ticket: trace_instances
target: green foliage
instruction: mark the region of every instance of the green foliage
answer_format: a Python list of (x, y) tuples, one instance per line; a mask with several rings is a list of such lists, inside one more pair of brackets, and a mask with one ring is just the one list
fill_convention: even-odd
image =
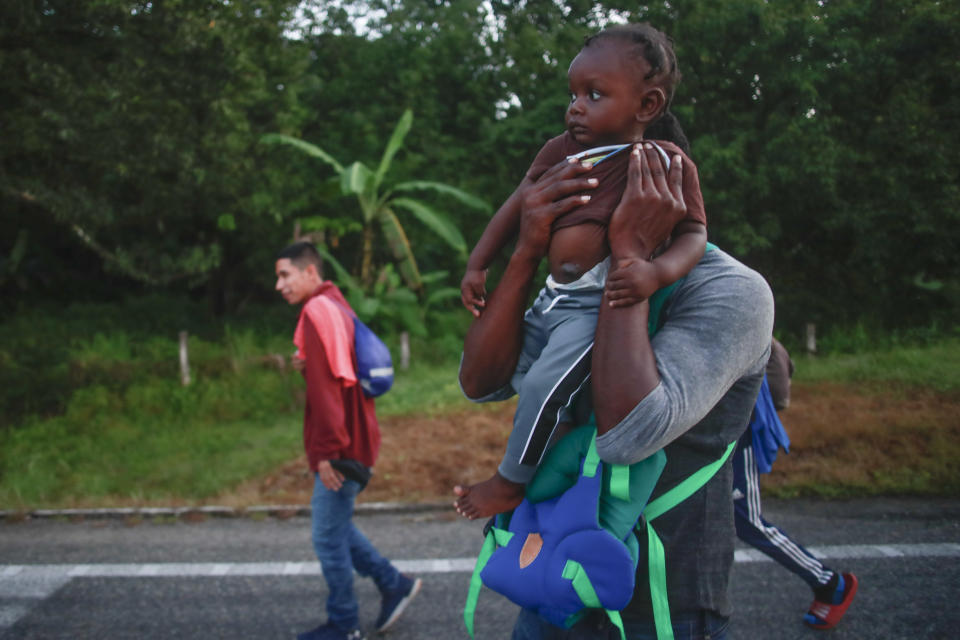
[(447, 358), (439, 362), (418, 358), (407, 371), (399, 371), (390, 392), (377, 399), (377, 411), (379, 416), (426, 415), (437, 415), (447, 411), (463, 409), (466, 403), (457, 381), (457, 359)]
[(291, 377), (260, 369), (238, 378), (217, 380), (202, 379), (186, 388), (174, 380), (154, 380), (129, 386), (123, 394), (98, 384), (75, 392), (64, 415), (30, 422), (0, 434), (0, 504), (7, 508), (81, 501), (89, 503), (119, 497), (141, 500), (202, 499), (233, 486), (250, 475), (261, 474), (296, 455), (301, 443), (292, 391)]
[[(259, 309), (226, 323), (203, 317), (203, 307), (171, 299), (145, 298), (112, 310), (102, 305), (74, 306), (59, 324), (40, 312), (0, 326), (4, 345), (0, 349), (5, 423), (0, 431), (0, 509), (137, 501), (203, 500), (289, 460), (300, 452), (303, 379), (283, 364), (290, 353), (293, 319)], [(440, 410), (463, 402), (455, 375), (466, 313), (436, 315), (435, 327), (446, 336), (437, 342), (413, 339), (414, 368), (397, 372), (395, 388), (377, 402), (381, 416)], [(184, 388), (179, 381), (177, 330), (190, 327), (189, 352), (193, 382)], [(25, 404), (12, 411), (17, 395), (50, 399), (49, 405)], [(24, 362), (22, 347), (27, 346), (34, 358)], [(199, 312), (189, 325), (179, 323)], [(293, 312), (277, 305), (288, 317)]]
[[(131, 299), (121, 304), (76, 304), (65, 307), (48, 306), (27, 310), (0, 323), (0, 405), (3, 417), (0, 430), (17, 423), (26, 415), (55, 415), (64, 411), (74, 391), (90, 386), (104, 385), (118, 391), (155, 377), (178, 379), (178, 333), (188, 331), (191, 367), (197, 372), (217, 375), (238, 366), (246, 359), (272, 352), (287, 353), (290, 349), (289, 336), (279, 339), (292, 329), (291, 311), (280, 305), (248, 309), (245, 314), (236, 314), (229, 325), (213, 317), (204, 303), (180, 297), (150, 295)], [(278, 335), (269, 342), (254, 342), (250, 335)], [(225, 340), (231, 347), (231, 353), (213, 345)]]
[(676, 38), (684, 78), (675, 108), (693, 141), (694, 159), (698, 161), (713, 239), (766, 274), (777, 294), (780, 323), (797, 331), (807, 321), (822, 327), (847, 326), (868, 318), (885, 328), (949, 319), (956, 311), (957, 298), (914, 285), (917, 276), (955, 281), (958, 267), (955, 235), (958, 159), (952, 151), (959, 130), (951, 124), (960, 110), (955, 60), (949, 52), (960, 25), (957, 7), (937, 2), (887, 3), (881, 2), (779, 3), (740, 0), (717, 7), (691, 1), (660, 23)]
[[(295, 224), (322, 240), (368, 291), (388, 262), (409, 288), (423, 273), (448, 272), (450, 288), (461, 272), (463, 252), (478, 238), (490, 215), (463, 196), (469, 191), (498, 204), (514, 189), (540, 145), (563, 130), (567, 67), (586, 35), (614, 20), (650, 21), (674, 37), (684, 78), (672, 106), (692, 142), (714, 241), (767, 276), (778, 298), (778, 329), (797, 334), (808, 321), (827, 331), (865, 322), (884, 331), (938, 323), (947, 328), (960, 310), (960, 189), (956, 177), (960, 172), (960, 92), (954, 44), (960, 34), (960, 7), (935, 0), (900, 3), (840, 0), (825, 3), (685, 0), (671, 3), (450, 1), (436, 4), (357, 0), (336, 6), (280, 0), (219, 3), (13, 2), (0, 7), (0, 65), (4, 70), (0, 131), (0, 314), (50, 299), (117, 300), (152, 289), (205, 294), (211, 310), (223, 314), (268, 297), (273, 252), (288, 241)], [(312, 155), (258, 144), (272, 130), (294, 135)], [(299, 7), (306, 9), (308, 24), (289, 22)]]
[[(456, 342), (457, 353), (463, 345), (460, 339), (465, 334), (466, 326), (461, 322), (451, 334), (443, 329), (451, 326), (447, 319), (453, 317), (468, 318), (459, 308), (460, 291), (456, 288), (444, 286), (450, 275), (443, 271), (424, 274), (420, 277), (424, 288), (424, 299), (420, 300), (410, 289), (405, 287), (391, 264), (384, 265), (372, 287), (364, 289), (324, 247), (317, 247), (351, 306), (361, 320), (372, 327), (384, 338), (395, 340), (398, 331), (407, 331), (417, 337), (438, 336), (438, 342), (446, 342), (445, 338), (449, 336)], [(455, 310), (452, 314), (449, 310), (452, 302)]]
[(251, 232), (270, 209), (270, 193), (258, 192), (259, 173), (252, 153), (261, 132), (290, 124), (298, 108), (294, 92), (286, 88), (304, 64), (281, 36), (288, 12), (295, 2), (167, 3), (133, 3), (111, 0), (99, 2), (5, 3), (0, 24), (0, 60), (5, 80), (0, 96), (4, 119), (4, 144), (0, 152), (0, 205), (10, 214), (5, 223), (33, 229), (28, 250), (53, 262), (35, 274), (34, 283), (76, 266), (43, 244), (53, 239), (74, 253), (93, 252), (108, 271), (156, 287), (181, 280), (194, 287), (219, 268), (235, 266), (231, 235), (239, 227)]
[(796, 379), (803, 381), (822, 380), (890, 385), (895, 384), (934, 389), (943, 392), (955, 392), (960, 390), (960, 338), (953, 337), (934, 341), (930, 344), (914, 345), (878, 346), (875, 341), (864, 350), (856, 353), (840, 353), (826, 357), (797, 357)]
[[(370, 289), (373, 285), (375, 272), (373, 230), (378, 227), (391, 253), (391, 258), (407, 287), (418, 295), (423, 293), (423, 283), (416, 259), (403, 225), (393, 210), (399, 208), (408, 212), (440, 238), (462, 258), (466, 256), (466, 244), (459, 230), (445, 216), (425, 203), (412, 198), (394, 196), (392, 190), (384, 185), (383, 181), (412, 126), (413, 114), (408, 108), (400, 118), (384, 150), (376, 172), (372, 171), (359, 160), (345, 167), (319, 146), (287, 135), (271, 134), (263, 136), (262, 141), (268, 144), (286, 144), (326, 163), (339, 174), (342, 195), (355, 198), (360, 216), (360, 230), (363, 235), (361, 266), (359, 277), (362, 288)], [(481, 200), (453, 186), (419, 180), (396, 184), (393, 189), (399, 191), (424, 190), (428, 189), (453, 196), (460, 202), (489, 211), (489, 206)]]
[[(201, 500), (296, 455), (301, 445), (298, 428), (303, 379), (280, 366), (292, 349), (289, 334), (293, 320), (260, 308), (227, 324), (210, 317), (204, 305), (170, 298), (146, 297), (121, 306), (73, 305), (62, 318), (37, 310), (0, 326), (0, 372), (4, 421), (0, 434), (0, 506), (10, 507), (123, 497), (141, 500), (167, 500), (183, 496)], [(178, 331), (188, 330), (192, 385), (183, 388), (178, 377)]]

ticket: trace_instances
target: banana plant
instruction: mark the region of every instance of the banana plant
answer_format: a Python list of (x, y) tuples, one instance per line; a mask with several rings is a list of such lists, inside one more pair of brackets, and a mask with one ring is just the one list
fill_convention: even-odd
[[(400, 354), (399, 365), (403, 370), (409, 366), (409, 335), (426, 337), (433, 307), (446, 301), (460, 298), (460, 288), (442, 286), (442, 282), (448, 278), (449, 272), (439, 271), (423, 274), (422, 279), (427, 293), (421, 300), (408, 288), (401, 285), (399, 276), (391, 264), (383, 265), (372, 287), (365, 289), (348, 272), (325, 247), (317, 246), (326, 266), (332, 269), (336, 281), (343, 291), (348, 301), (361, 320), (378, 330), (386, 329), (391, 332), (389, 336), (381, 334), (382, 339), (398, 338)], [(404, 355), (404, 343), (406, 347), (406, 359)]]
[(443, 183), (428, 181), (409, 181), (388, 185), (385, 180), (394, 158), (411, 128), (413, 119), (412, 111), (407, 109), (399, 120), (375, 171), (358, 161), (346, 166), (318, 146), (298, 138), (281, 134), (267, 134), (261, 139), (264, 143), (289, 145), (329, 165), (338, 175), (342, 195), (356, 197), (361, 217), (362, 249), (360, 281), (365, 288), (371, 287), (375, 278), (374, 251), (374, 237), (378, 231), (386, 242), (396, 269), (408, 288), (420, 298), (424, 296), (424, 283), (408, 238), (397, 212), (401, 210), (411, 215), (440, 238), (462, 257), (466, 257), (467, 247), (462, 234), (447, 216), (422, 201), (405, 194), (418, 191), (431, 191), (452, 197), (467, 206), (490, 213), (490, 206), (485, 201), (457, 188)]

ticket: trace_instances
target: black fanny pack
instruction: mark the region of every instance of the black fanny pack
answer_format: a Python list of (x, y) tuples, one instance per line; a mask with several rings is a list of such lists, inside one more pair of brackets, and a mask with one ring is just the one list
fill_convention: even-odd
[(360, 484), (361, 489), (365, 488), (372, 475), (372, 469), (355, 460), (349, 459), (335, 459), (330, 461), (331, 466), (342, 474), (347, 478)]

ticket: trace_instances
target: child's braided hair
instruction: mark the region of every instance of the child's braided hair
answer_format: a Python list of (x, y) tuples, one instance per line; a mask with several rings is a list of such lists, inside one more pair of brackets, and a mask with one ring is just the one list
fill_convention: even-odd
[(585, 39), (584, 48), (603, 40), (617, 38), (633, 45), (633, 53), (648, 64), (651, 69), (642, 80), (658, 84), (666, 92), (666, 101), (659, 117), (648, 126), (644, 138), (668, 140), (680, 147), (686, 154), (690, 155), (689, 142), (680, 125), (670, 108), (676, 88), (682, 78), (672, 40), (665, 34), (647, 23), (632, 23), (609, 27)]

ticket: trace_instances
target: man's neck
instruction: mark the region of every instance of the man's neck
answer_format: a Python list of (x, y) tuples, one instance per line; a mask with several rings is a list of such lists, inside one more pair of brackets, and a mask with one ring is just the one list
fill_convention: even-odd
[(316, 282), (312, 289), (310, 294), (303, 300), (301, 304), (306, 304), (310, 300), (320, 294), (326, 288), (325, 286), (326, 282), (321, 279)]

